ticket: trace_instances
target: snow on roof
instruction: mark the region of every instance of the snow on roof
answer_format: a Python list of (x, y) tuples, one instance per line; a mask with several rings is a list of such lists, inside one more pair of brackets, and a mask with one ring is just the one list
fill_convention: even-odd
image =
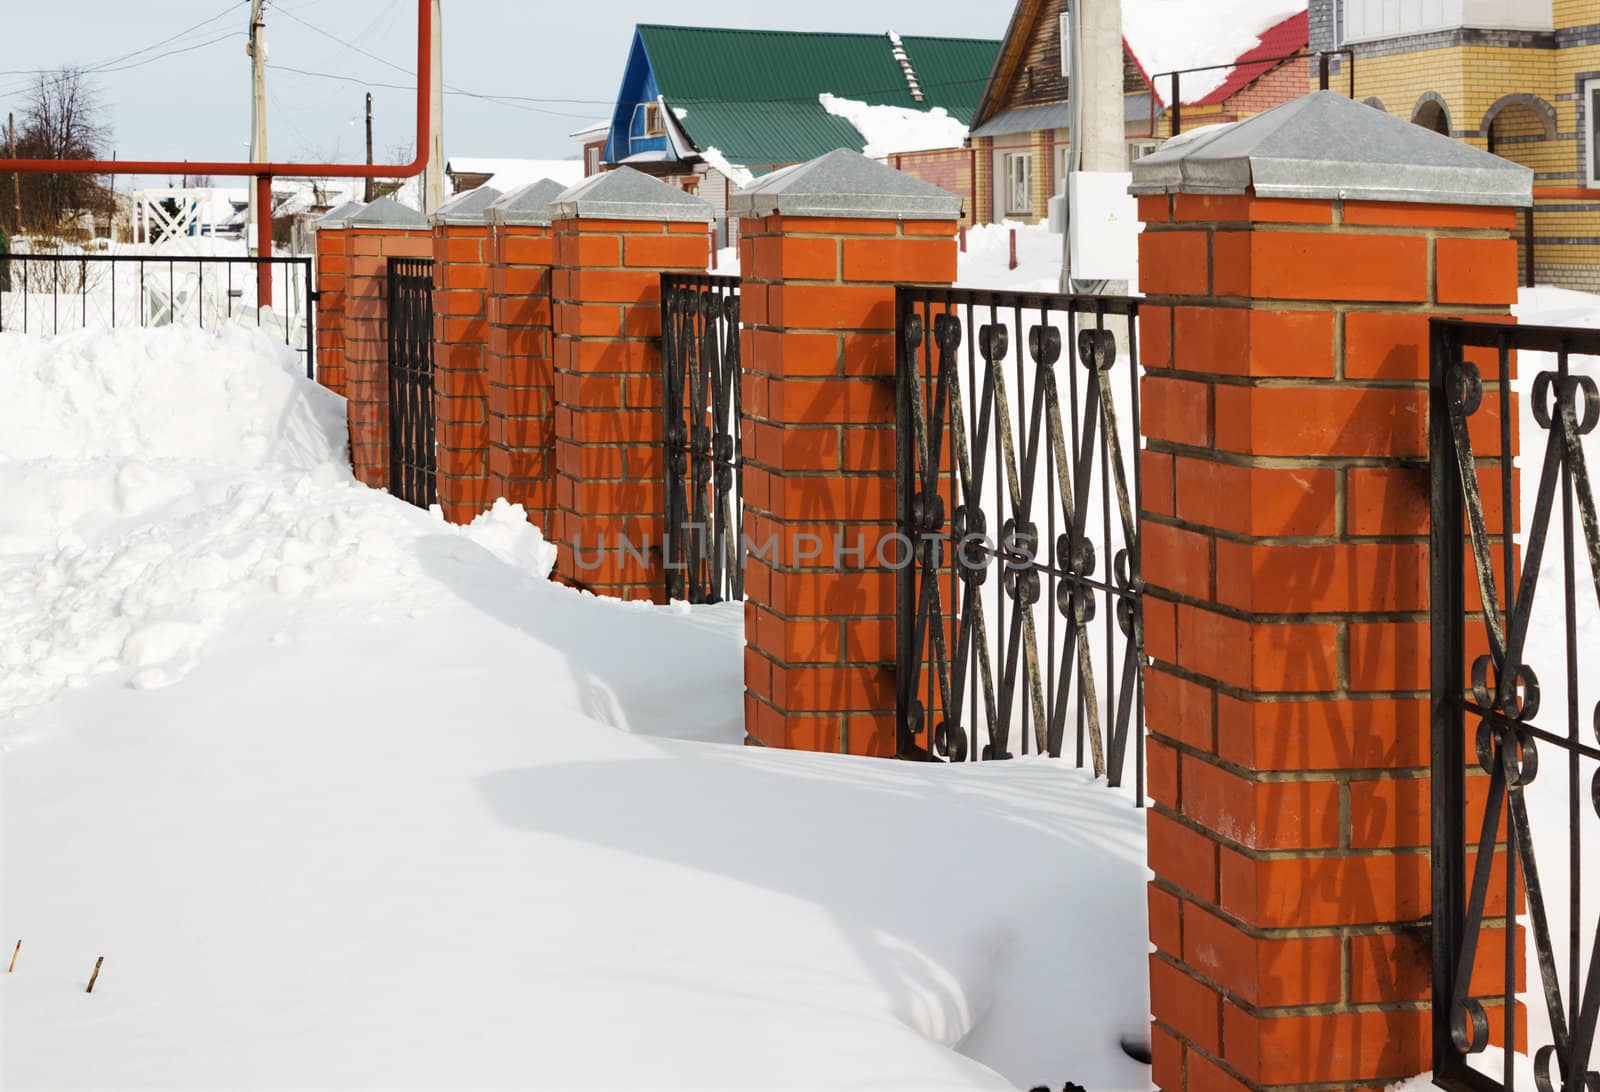
[[(1259, 51), (1265, 37), (1295, 16), (1306, 17), (1307, 0), (1123, 0), (1123, 24), (1126, 43), (1148, 76), (1179, 70), (1214, 65), (1230, 65), (1251, 53), (1269, 56), (1287, 54), (1305, 45), (1305, 39), (1278, 52)], [(1201, 103), (1223, 87), (1238, 69), (1221, 68), (1182, 76), (1182, 97), (1189, 103)], [(1164, 101), (1170, 90), (1166, 85), (1155, 88)], [(1265, 69), (1258, 65), (1245, 84), (1262, 74)]]
[(504, 193), (544, 179), (549, 178), (570, 186), (583, 180), (585, 173), (584, 163), (579, 159), (561, 160), (501, 159), (495, 158), (453, 157), (447, 162), (446, 171), (453, 176), (472, 175), (487, 175), (489, 183)]
[(844, 118), (861, 134), (864, 144), (863, 153), (869, 157), (880, 158), (898, 153), (962, 147), (967, 135), (967, 124), (954, 118), (942, 107), (926, 110), (884, 105), (873, 105), (824, 93), (818, 99), (829, 114)]

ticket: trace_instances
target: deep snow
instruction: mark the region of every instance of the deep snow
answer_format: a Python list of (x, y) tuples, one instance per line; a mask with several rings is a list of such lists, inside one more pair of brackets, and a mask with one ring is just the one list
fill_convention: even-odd
[[(548, 583), (549, 548), (517, 513), (503, 508), (466, 530), (355, 484), (343, 464), (339, 401), (296, 376), (294, 356), (251, 330), (0, 338), (0, 470), (13, 511), (0, 552), (5, 719), (0, 725), (0, 945), (24, 941), (15, 975), (0, 975), (0, 1083), (7, 1087), (1004, 1088), (1073, 1080), (1097, 1090), (1147, 1089), (1149, 1074), (1115, 1046), (1146, 1024), (1143, 814), (1064, 764), (1037, 760), (954, 770), (743, 748), (740, 608), (658, 609), (599, 600)], [(106, 959), (93, 995), (83, 989), (98, 956)]]

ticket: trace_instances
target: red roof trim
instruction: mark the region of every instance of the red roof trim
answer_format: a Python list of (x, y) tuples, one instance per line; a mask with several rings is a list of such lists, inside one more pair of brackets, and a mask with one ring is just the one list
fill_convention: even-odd
[[(1253, 47), (1231, 63), (1236, 66), (1222, 85), (1199, 101), (1187, 101), (1185, 105), (1218, 105), (1223, 104), (1287, 61), (1272, 62), (1264, 58), (1284, 57), (1300, 53), (1309, 47), (1309, 12), (1301, 12), (1291, 16), (1264, 32)], [(1164, 88), (1156, 88), (1148, 70), (1124, 37), (1124, 48), (1136, 65), (1159, 105), (1164, 109), (1170, 105), (1163, 94)]]
[(1308, 48), (1309, 40), (1308, 32), (1309, 18), (1308, 12), (1302, 12), (1288, 18), (1265, 32), (1255, 48), (1240, 56), (1236, 62), (1239, 67), (1235, 68), (1223, 85), (1194, 105), (1221, 105), (1288, 61), (1250, 63), (1253, 59), (1283, 57), (1299, 53)]

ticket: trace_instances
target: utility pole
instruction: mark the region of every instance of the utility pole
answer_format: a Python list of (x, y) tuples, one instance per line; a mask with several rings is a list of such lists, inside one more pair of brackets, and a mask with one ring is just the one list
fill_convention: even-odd
[[(13, 236), (20, 234), (22, 229), (22, 209), (20, 179), (20, 173), (13, 172)], [(14, 119), (14, 114), (8, 112), (8, 130), (9, 158), (16, 160), (16, 143)]]
[[(1124, 54), (1123, 49), (1122, 0), (1072, 0), (1069, 13), (1072, 59), (1069, 91), (1072, 115), (1067, 171), (1123, 172), (1127, 169), (1123, 90)], [(1068, 201), (1067, 230), (1064, 234), (1063, 292), (1072, 292), (1075, 286), (1070, 265), (1070, 245), (1072, 209)], [(1105, 285), (1092, 285), (1092, 290), (1107, 291)]]
[(423, 189), (423, 213), (433, 213), (444, 201), (444, 96), (441, 0), (432, 0), (432, 61), (431, 66), (430, 125), (431, 137)]
[[(366, 164), (370, 167), (374, 162), (373, 129), (373, 95), (368, 91), (365, 101), (365, 108)], [(369, 176), (365, 181), (364, 201), (369, 204), (375, 199), (375, 179)]]
[[(267, 161), (268, 151), (265, 68), (266, 58), (263, 11), (266, 0), (252, 0), (247, 53), (251, 60), (252, 93), (250, 155), (251, 162), (260, 163)], [(270, 219), (272, 209), (260, 207), (259, 192), (260, 186), (252, 187), (247, 235), (247, 245), (252, 256), (257, 256), (258, 225), (263, 217)]]

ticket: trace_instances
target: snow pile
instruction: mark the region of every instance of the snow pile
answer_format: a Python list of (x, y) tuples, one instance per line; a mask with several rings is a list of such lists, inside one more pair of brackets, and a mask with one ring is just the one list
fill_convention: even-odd
[(966, 141), (968, 127), (941, 107), (926, 111), (902, 107), (870, 104), (825, 93), (818, 97), (827, 113), (846, 119), (861, 135), (864, 142), (863, 155), (879, 158), (905, 152), (958, 148)]
[[(959, 256), (957, 286), (980, 289), (1053, 293), (1059, 292), (1063, 252), (1063, 237), (1050, 231), (1048, 224), (1007, 223), (977, 226), (967, 229), (966, 251)], [(1018, 269), (1009, 269), (1011, 231), (1017, 232)]]
[[(1116, 1042), (1147, 1027), (1144, 814), (1063, 763), (1033, 759), (958, 770), (743, 748), (742, 606), (662, 609), (598, 600), (548, 582), (549, 546), (504, 504), (463, 531), (350, 480), (323, 410), (338, 405), (289, 373), (281, 351), (240, 334), (169, 333), (53, 342), (9, 390), (65, 429), (57, 452), (37, 433), (13, 464), (32, 467), (36, 490), (69, 489), (83, 468), (143, 466), (187, 486), (182, 496), (147, 495), (111, 516), (67, 515), (0, 556), (2, 704), (42, 703), (0, 723), (0, 938), (24, 941), (15, 974), (0, 974), (0, 1085), (11, 1087), (308, 1088), (1007, 1089), (1074, 1080), (1100, 1092), (1146, 1092), (1150, 1071), (1121, 1054)], [(230, 425), (237, 443), (183, 399), (163, 399), (117, 369), (149, 360)], [(115, 389), (133, 422), (98, 443), (70, 422), (69, 399), (103, 415)], [(92, 996), (82, 988), (98, 956), (106, 959)], [(0, 361), (33, 349), (0, 340)]]
[[(405, 566), (394, 534), (442, 524), (438, 517), (399, 506), (357, 484), (348, 470), (343, 400), (302, 378), (298, 356), (250, 326), (234, 325), (217, 332), (180, 329), (80, 333), (52, 340), (0, 334), (0, 486), (8, 500), (0, 510), (0, 593), (8, 607), (0, 623), (0, 714), (30, 707), (104, 674), (120, 673), (135, 690), (171, 685), (193, 670), (205, 645), (233, 612), (257, 597), (293, 599), (339, 588)], [(521, 516), (501, 507), (462, 533), (523, 570), (549, 572), (549, 548)]]
[[(1257, 45), (1265, 32), (1292, 16), (1307, 11), (1307, 0), (1125, 0), (1123, 7), (1124, 38), (1147, 74), (1151, 75), (1203, 66), (1228, 65)], [(1232, 72), (1226, 67), (1210, 71), (1189, 73), (1182, 77), (1182, 96), (1189, 102), (1201, 100), (1224, 84)], [(1158, 87), (1158, 94), (1167, 95), (1168, 87)]]

